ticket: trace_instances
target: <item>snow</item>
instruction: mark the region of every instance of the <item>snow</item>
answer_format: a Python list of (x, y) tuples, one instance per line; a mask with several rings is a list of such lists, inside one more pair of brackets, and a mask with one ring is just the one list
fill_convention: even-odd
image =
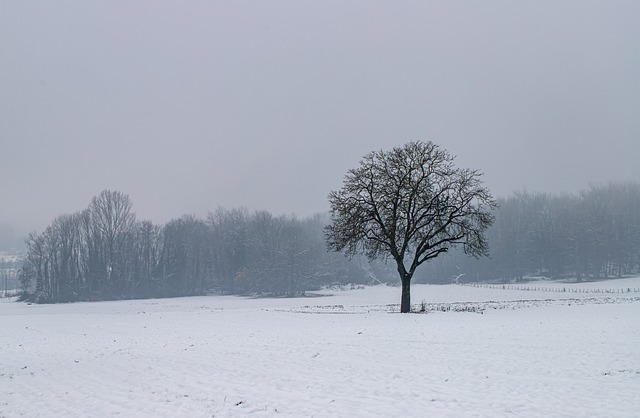
[[(0, 417), (68, 417), (72, 416), (181, 417), (323, 417), (430, 416), (441, 417), (551, 416), (560, 417), (599, 416), (636, 417), (640, 408), (640, 294), (636, 292), (572, 294), (513, 289), (414, 285), (411, 292), (415, 305), (425, 300), (432, 313), (398, 315), (399, 288), (382, 286), (343, 291), (327, 290), (332, 296), (291, 299), (257, 299), (227, 296), (49, 305), (30, 305), (0, 300)], [(597, 289), (640, 288), (640, 278), (574, 285)], [(433, 308), (457, 304), (476, 305), (476, 312), (441, 312)]]
[(11, 253), (4, 251), (0, 250), (0, 264), (3, 263), (17, 263), (21, 260), (22, 254), (18, 252), (11, 252)]

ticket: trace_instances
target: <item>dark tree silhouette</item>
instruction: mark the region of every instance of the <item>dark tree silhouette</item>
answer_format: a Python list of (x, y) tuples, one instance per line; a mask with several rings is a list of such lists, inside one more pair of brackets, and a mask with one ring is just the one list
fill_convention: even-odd
[(445, 150), (430, 142), (412, 142), (388, 151), (371, 152), (362, 159), (358, 168), (349, 170), (339, 191), (332, 191), (329, 196), (331, 220), (325, 231), (329, 249), (336, 251), (344, 251), (349, 257), (362, 252), (370, 259), (391, 257), (396, 263), (402, 284), (401, 313), (410, 312), (410, 282), (418, 266), (458, 245), (462, 246), (466, 254), (477, 257), (489, 254), (484, 232), (493, 222), (491, 211), (496, 204), (488, 189), (483, 186), (480, 178), (482, 174), (476, 170), (456, 168), (453, 163), (454, 157)]

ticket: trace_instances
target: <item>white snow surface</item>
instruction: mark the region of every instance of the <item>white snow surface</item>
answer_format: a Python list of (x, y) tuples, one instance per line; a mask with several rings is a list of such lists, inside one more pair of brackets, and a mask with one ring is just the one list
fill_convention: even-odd
[[(640, 286), (640, 278), (571, 285), (594, 289), (619, 289), (619, 293), (583, 294), (447, 285), (412, 285), (412, 301), (418, 306), (424, 299), (428, 308), (426, 314), (397, 314), (400, 288), (382, 286), (351, 290), (328, 290), (321, 292), (332, 296), (284, 299), (263, 299), (223, 296), (45, 305), (31, 305), (0, 300), (0, 417), (370, 417), (597, 417), (627, 417), (640, 416), (640, 294), (632, 291)], [(445, 306), (474, 306), (475, 312), (439, 311)]]

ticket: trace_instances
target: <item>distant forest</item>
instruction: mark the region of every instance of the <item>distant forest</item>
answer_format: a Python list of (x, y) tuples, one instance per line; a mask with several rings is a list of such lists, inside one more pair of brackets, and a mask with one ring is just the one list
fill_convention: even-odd
[[(277, 216), (265, 211), (250, 212), (245, 209), (216, 209), (204, 219), (187, 215), (162, 225), (137, 219), (130, 198), (119, 191), (103, 191), (81, 212), (59, 216), (40, 234), (33, 233), (26, 240), (27, 252), (19, 275), (25, 298), (39, 303), (73, 301), (201, 295), (211, 292), (279, 296), (292, 296), (329, 285), (395, 283), (399, 277), (391, 264), (383, 260), (369, 261), (363, 258), (347, 259), (341, 254), (327, 251), (323, 229), (330, 219), (326, 214), (302, 219), (292, 216)], [(622, 276), (640, 273), (640, 183), (612, 183), (575, 194), (552, 195), (543, 193), (518, 192), (499, 201), (494, 224), (487, 233), (491, 257), (482, 259), (470, 258), (457, 250), (434, 259), (417, 272), (414, 282), (514, 281), (530, 276), (571, 277), (581, 280)]]
[(640, 274), (640, 182), (622, 183), (611, 183), (605, 186), (595, 186), (576, 195), (517, 192), (506, 198), (498, 199), (499, 208), (495, 212), (494, 225), (486, 231), (490, 249), (490, 258), (480, 259), (469, 258), (460, 251), (455, 251), (434, 260), (422, 270), (422, 280), (437, 279), (467, 281), (511, 281), (533, 276), (552, 278), (575, 278), (580, 281)]

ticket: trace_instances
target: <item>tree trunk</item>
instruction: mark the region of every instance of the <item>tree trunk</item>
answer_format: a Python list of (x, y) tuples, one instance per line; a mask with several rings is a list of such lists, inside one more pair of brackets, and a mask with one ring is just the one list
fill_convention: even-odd
[(401, 308), (401, 313), (409, 313), (411, 309), (410, 287), (411, 275), (406, 273), (401, 276), (402, 285)]

